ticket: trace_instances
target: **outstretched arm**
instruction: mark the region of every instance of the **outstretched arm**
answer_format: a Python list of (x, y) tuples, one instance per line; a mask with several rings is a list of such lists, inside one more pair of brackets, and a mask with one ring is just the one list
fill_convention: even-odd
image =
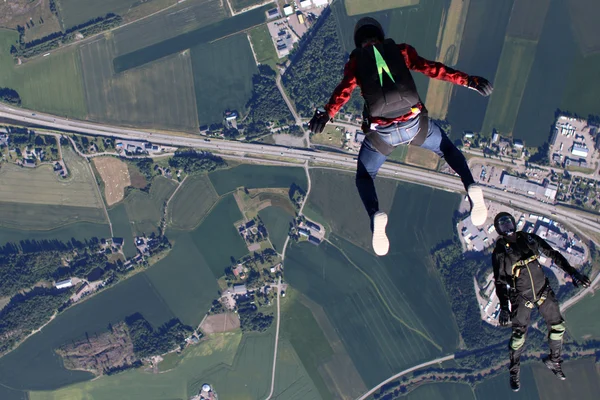
[(356, 67), (356, 59), (351, 56), (349, 60), (346, 64), (344, 70), (344, 76), (342, 80), (335, 89), (327, 104), (324, 107), (330, 118), (333, 118), (338, 111), (349, 101), (353, 92), (357, 85), (357, 81), (355, 73)]
[(558, 251), (554, 249), (543, 239), (536, 234), (530, 233), (529, 236), (538, 246), (539, 251), (546, 256), (552, 259), (555, 264), (564, 271), (572, 276), (576, 271), (577, 272), (575, 268), (573, 268), (562, 254)]

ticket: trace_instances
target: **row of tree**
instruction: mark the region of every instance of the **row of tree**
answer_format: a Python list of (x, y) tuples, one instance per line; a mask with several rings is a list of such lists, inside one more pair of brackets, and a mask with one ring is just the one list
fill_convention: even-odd
[(183, 345), (186, 338), (194, 332), (193, 328), (185, 325), (178, 319), (172, 319), (156, 330), (152, 326), (139, 312), (129, 316), (125, 319), (133, 345), (135, 355), (140, 358), (163, 354)]
[(226, 161), (220, 157), (213, 154), (213, 153), (201, 151), (197, 151), (193, 149), (182, 149), (176, 151), (174, 156), (169, 159), (169, 167), (176, 169), (180, 169), (189, 174), (201, 172), (211, 172), (227, 166)]

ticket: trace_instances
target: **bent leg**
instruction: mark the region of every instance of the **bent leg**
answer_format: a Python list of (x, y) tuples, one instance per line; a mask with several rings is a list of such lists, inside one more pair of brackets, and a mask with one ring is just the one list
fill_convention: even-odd
[(475, 181), (465, 158), (461, 151), (454, 145), (442, 130), (433, 120), (429, 119), (428, 136), (420, 147), (427, 149), (434, 152), (439, 156), (444, 158), (450, 167), (459, 175), (466, 190)]
[(374, 180), (378, 171), (385, 161), (387, 157), (375, 150), (366, 137), (360, 149), (357, 163), (356, 184), (360, 197), (370, 218), (379, 210), (377, 194), (375, 189)]
[(566, 326), (562, 317), (557, 300), (553, 291), (549, 289), (546, 299), (539, 308), (540, 313), (546, 322), (548, 327), (548, 343), (550, 350), (550, 360), (553, 362), (561, 362), (561, 353), (563, 336), (566, 330)]

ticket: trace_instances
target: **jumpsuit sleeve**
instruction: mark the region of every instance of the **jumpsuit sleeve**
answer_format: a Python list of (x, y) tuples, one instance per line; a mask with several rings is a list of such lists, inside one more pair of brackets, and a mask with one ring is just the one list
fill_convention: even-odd
[(454, 69), (447, 66), (442, 63), (425, 59), (418, 54), (415, 48), (407, 44), (403, 43), (398, 45), (406, 64), (409, 69), (422, 73), (428, 77), (445, 81), (462, 86), (467, 86), (469, 77), (469, 75), (463, 72)]
[(534, 240), (538, 247), (539, 251), (546, 256), (552, 259), (555, 264), (560, 268), (567, 273), (571, 275), (577, 271), (569, 263), (563, 255), (558, 251), (554, 249), (543, 239), (537, 235), (533, 234), (528, 235)]
[(356, 58), (351, 56), (344, 68), (344, 76), (342, 80), (335, 89), (328, 102), (324, 107), (330, 117), (333, 118), (337, 113), (349, 100), (358, 83), (356, 77)]
[(507, 286), (507, 277), (505, 273), (504, 264), (504, 259), (505, 255), (503, 251), (499, 251), (497, 246), (494, 250), (492, 257), (492, 261), (493, 271), (495, 283), (495, 290), (502, 310), (509, 310), (509, 296)]

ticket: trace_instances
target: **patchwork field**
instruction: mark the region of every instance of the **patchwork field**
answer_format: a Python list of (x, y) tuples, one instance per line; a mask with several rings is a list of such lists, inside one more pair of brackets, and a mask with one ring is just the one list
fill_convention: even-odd
[(595, 295), (589, 295), (568, 309), (565, 316), (569, 333), (577, 340), (582, 340), (580, 339), (590, 337), (600, 338), (600, 320), (589, 317), (600, 309), (600, 295)]
[(174, 192), (178, 184), (174, 181), (161, 176), (153, 178), (149, 193), (136, 190), (131, 192), (126, 198), (125, 203), (128, 217), (131, 222), (134, 233), (137, 237), (143, 234), (150, 235), (152, 231), (158, 235), (158, 227), (163, 216), (164, 204)]
[(295, 216), (287, 212), (283, 208), (271, 206), (261, 210), (258, 214), (266, 226), (269, 237), (276, 251), (281, 252), (283, 251), (283, 247), (289, 231), (291, 223)]
[(532, 365), (532, 369), (540, 399), (549, 400), (558, 400), (568, 398), (575, 398), (579, 400), (595, 400), (600, 392), (600, 373), (593, 357), (587, 357), (587, 358), (564, 363), (563, 368), (567, 380), (563, 382), (559, 381), (542, 363), (536, 363)]
[(240, 325), (240, 320), (238, 316), (232, 313), (221, 313), (223, 314), (211, 315), (205, 318), (200, 327), (203, 333), (208, 334), (218, 333), (230, 331), (234, 330), (239, 329)]
[(218, 202), (207, 217), (202, 222), (199, 227), (190, 233), (190, 235), (197, 249), (203, 256), (214, 275), (214, 278), (217, 279), (224, 275), (224, 269), (232, 263), (232, 259), (236, 260), (248, 253), (244, 240), (239, 235), (234, 223), (243, 218), (238, 208), (233, 195), (227, 195)]
[(114, 13), (123, 16), (127, 21), (135, 19), (151, 13), (176, 3), (176, 0), (150, 0), (146, 1), (130, 0), (107, 0), (98, 2), (93, 0), (57, 0), (59, 11), (63, 20), (63, 24), (66, 29), (76, 26), (96, 17), (103, 16), (109, 13)]
[(18, 166), (11, 164), (5, 164), (0, 170), (0, 201), (9, 202), (91, 207), (96, 208), (101, 206), (101, 200), (95, 186), (94, 178), (86, 162), (75, 154), (71, 149), (67, 148), (62, 151), (70, 174), (66, 179), (60, 178), (54, 173), (51, 165), (43, 165), (33, 169)]
[(264, 2), (264, 0), (230, 0), (230, 3), (234, 11), (240, 11), (246, 8), (254, 6), (260, 4)]
[(197, 121), (195, 96), (192, 84), (193, 75), (189, 52), (178, 54), (121, 74), (114, 74), (112, 67), (112, 60), (115, 54), (113, 41), (104, 37), (81, 46), (79, 50), (81, 55), (84, 82), (89, 109), (89, 119), (123, 125), (130, 125), (150, 127), (160, 127), (190, 131), (197, 129)]
[(53, 229), (45, 230), (33, 230), (13, 229), (4, 227), (0, 228), (0, 247), (9, 242), (17, 243), (23, 240), (39, 241), (46, 240), (57, 240), (65, 242), (69, 241), (73, 238), (82, 241), (93, 237), (104, 238), (110, 237), (110, 232), (107, 224), (84, 222), (79, 222)]
[(171, 225), (174, 229), (190, 230), (195, 228), (207, 214), (219, 198), (212, 185), (208, 175), (198, 175), (196, 176), (189, 176), (169, 204), (169, 209), (168, 213)]
[(98, 224), (103, 224), (107, 223), (105, 214), (102, 208), (71, 206), (65, 206), (41, 204), (6, 202), (0, 202), (0, 226), (16, 229), (25, 230), (49, 230), (75, 223), (82, 222), (88, 222)]
[(276, 64), (279, 60), (273, 43), (267, 25), (261, 25), (249, 31), (250, 38), (256, 57), (258, 63), (269, 65), (272, 69), (276, 70)]
[[(134, 400), (182, 399), (191, 397), (198, 393), (190, 391), (188, 387), (189, 383), (201, 379), (204, 374), (221, 364), (232, 365), (242, 336), (240, 332), (227, 333), (211, 335), (209, 339), (185, 350), (182, 356), (175, 355), (177, 359), (172, 368), (165, 372), (158, 374), (149, 373), (139, 369), (104, 377), (100, 379), (71, 386), (59, 390), (43, 392), (30, 392), (30, 400), (70, 400), (81, 399), (91, 395), (95, 400), (112, 400), (124, 397)], [(219, 387), (214, 387), (217, 391), (221, 392)]]
[(505, 42), (497, 72), (494, 81), (494, 92), (491, 96), (486, 112), (481, 132), (490, 136), (494, 128), (501, 134), (508, 135), (512, 134), (521, 103), (522, 98), (536, 54), (537, 41), (514, 38), (507, 36)]
[(13, 0), (12, 2), (0, 2), (0, 27), (11, 29), (15, 29), (17, 25), (25, 27), (25, 40), (30, 41), (44, 37), (61, 29), (58, 19), (51, 13), (49, 5), (49, 1), (32, 2), (27, 0)]
[(237, 110), (241, 116), (246, 112), (246, 104), (250, 98), (252, 91), (252, 76), (258, 71), (255, 62), (246, 34), (237, 34), (210, 44), (209, 43), (197, 45), (191, 49), (191, 57), (193, 69), (193, 77), (199, 125), (221, 122), (223, 118), (223, 113), (227, 110)]
[[(470, 1), (456, 0), (452, 0), (448, 8), (444, 10), (441, 23), (439, 29), (436, 60), (444, 63), (449, 66), (455, 66), (458, 60), (462, 39)], [(454, 86), (451, 83), (436, 79), (432, 79), (429, 83), (425, 101), (429, 114), (432, 118), (444, 120), (447, 114), (449, 104)]]
[(31, 60), (19, 66), (15, 65), (14, 61), (10, 53), (10, 47), (18, 41), (18, 34), (14, 31), (0, 29), (0, 87), (8, 87), (17, 91), (21, 98), (23, 107), (40, 111), (80, 118), (84, 118), (87, 111), (82, 81), (79, 55), (75, 48), (60, 51), (54, 50), (50, 56)]
[(573, 66), (569, 72), (564, 94), (560, 104), (560, 108), (577, 114), (583, 117), (600, 114), (600, 101), (597, 94), (600, 89), (600, 52), (586, 57), (580, 56), (576, 57)]
[(369, 13), (402, 7), (414, 6), (419, 4), (421, 0), (375, 0), (368, 2), (369, 3), (359, 0), (345, 0), (344, 2), (347, 14), (350, 16)]
[(248, 189), (263, 188), (288, 188), (294, 183), (302, 188), (306, 191), (307, 185), (306, 173), (303, 168), (297, 167), (280, 167), (243, 164), (232, 168), (216, 171), (208, 175), (217, 193), (221, 195), (228, 193), (242, 186)]
[(548, 10), (553, 0), (515, 0), (506, 33), (507, 37), (519, 38), (521, 39), (538, 41), (542, 33)]
[(115, 56), (120, 56), (177, 36), (190, 31), (216, 22), (226, 17), (222, 2), (218, 0), (187, 0), (164, 12), (162, 12), (113, 31), (112, 38), (115, 44)]
[(430, 170), (436, 170), (440, 157), (436, 154), (429, 150), (425, 149), (415, 146), (408, 146), (407, 154), (404, 161), (405, 163), (417, 166), (423, 167)]
[(112, 224), (114, 236), (119, 237), (124, 239), (124, 243), (123, 250), (126, 257), (133, 257), (138, 253), (134, 243), (134, 238), (133, 227), (130, 222), (125, 203), (121, 203), (107, 211)]
[(266, 11), (273, 6), (269, 4), (262, 7), (217, 22), (188, 32), (115, 58), (113, 62), (115, 73), (123, 72), (129, 69), (138, 67), (145, 64), (199, 45), (209, 43), (233, 36), (248, 29), (264, 23), (266, 19)]
[(278, 343), (277, 364), (273, 397), (280, 400), (311, 399), (319, 400), (327, 397), (322, 397), (311, 380), (301, 362), (299, 356), (292, 345), (286, 340), (280, 339)]
[(104, 193), (107, 205), (110, 206), (122, 200), (125, 192), (125, 188), (131, 185), (130, 177), (129, 173), (128, 166), (124, 161), (114, 157), (94, 157), (93, 162), (95, 167), (99, 173), (104, 183)]
[(508, 398), (520, 400), (542, 399), (536, 387), (534, 375), (532, 369), (531, 364), (526, 364), (521, 367), (520, 377), (521, 383), (521, 388), (519, 392), (512, 392), (509, 385), (509, 375), (507, 371), (495, 377), (485, 380), (475, 386), (475, 395), (477, 400), (504, 400)]
[(426, 384), (417, 388), (406, 396), (404, 398), (408, 400), (440, 400), (453, 399), (468, 400), (470, 399), (475, 400), (475, 396), (470, 386), (466, 384), (454, 383), (433, 383), (431, 384)]
[(600, 27), (595, 22), (595, 16), (599, 15), (600, 11), (600, 3), (593, 0), (569, 0), (567, 3), (572, 27), (581, 52), (584, 56), (588, 56), (600, 52)]

